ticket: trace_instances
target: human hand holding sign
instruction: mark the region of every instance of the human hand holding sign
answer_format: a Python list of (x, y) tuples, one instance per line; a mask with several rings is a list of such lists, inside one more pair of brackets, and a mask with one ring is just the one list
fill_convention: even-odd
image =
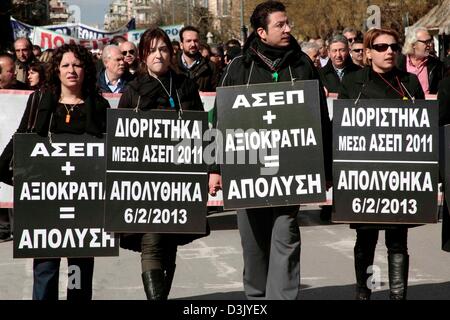
[(222, 182), (221, 175), (216, 173), (211, 173), (209, 176), (209, 193), (211, 196), (215, 196), (217, 191), (222, 189)]

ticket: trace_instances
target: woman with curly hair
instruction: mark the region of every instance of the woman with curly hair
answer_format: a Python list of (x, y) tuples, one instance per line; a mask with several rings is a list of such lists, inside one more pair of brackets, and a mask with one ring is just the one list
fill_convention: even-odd
[[(89, 51), (84, 47), (73, 44), (66, 44), (56, 49), (47, 69), (47, 81), (38, 108), (34, 129), (36, 133), (42, 136), (47, 136), (49, 132), (56, 133), (82, 134), (86, 133), (100, 137), (106, 130), (106, 111), (110, 104), (97, 92), (95, 66)], [(33, 266), (33, 300), (58, 300), (58, 289), (60, 258), (50, 258), (42, 259), (34, 259)], [(75, 266), (80, 269), (80, 288), (67, 288), (67, 300), (92, 300), (92, 282), (94, 262), (93, 256), (85, 258), (68, 258), (68, 267)]]

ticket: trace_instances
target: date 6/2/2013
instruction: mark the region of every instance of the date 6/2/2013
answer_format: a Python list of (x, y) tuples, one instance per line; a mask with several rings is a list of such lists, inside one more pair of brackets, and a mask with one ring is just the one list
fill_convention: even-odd
[(187, 224), (187, 213), (186, 209), (175, 209), (171, 210), (166, 208), (167, 209), (151, 208), (148, 209), (144, 208), (127, 208), (124, 212), (124, 222), (128, 224)]

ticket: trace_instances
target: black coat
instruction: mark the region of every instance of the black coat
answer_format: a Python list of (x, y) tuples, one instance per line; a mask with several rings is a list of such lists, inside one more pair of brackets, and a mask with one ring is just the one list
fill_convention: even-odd
[[(15, 133), (23, 133), (32, 132), (34, 128), (38, 106), (41, 100), (42, 96), (42, 92), (38, 90), (34, 92), (29, 96), (25, 110), (18, 128)], [(13, 177), (12, 165), (13, 151), (13, 138), (11, 138), (8, 144), (7, 144), (0, 157), (0, 181), (10, 185), (14, 184), (13, 183), (12, 179)]]
[[(338, 93), (341, 85), (341, 82), (332, 64), (331, 58), (328, 62), (324, 67), (319, 69), (319, 74), (322, 81), (323, 85), (329, 92), (334, 93)], [(361, 68), (355, 64), (349, 59), (345, 68), (344, 69), (344, 75), (360, 70)]]
[[(429, 94), (436, 94), (439, 86), (439, 82), (444, 78), (445, 68), (443, 63), (438, 59), (432, 56), (428, 56), (427, 69), (429, 85)], [(405, 55), (398, 55), (396, 63), (398, 68), (406, 72), (407, 70), (407, 59)]]
[[(104, 68), (98, 73), (97, 80), (97, 85), (100, 92), (105, 93), (112, 93), (111, 89), (108, 86), (106, 82), (105, 75), (106, 69)], [(123, 88), (116, 93), (123, 93), (127, 84), (134, 79), (134, 75), (132, 75), (127, 69), (122, 76), (120, 81), (123, 81)]]
[[(326, 99), (322, 84), (317, 71), (312, 62), (305, 53), (303, 53), (295, 38), (291, 37), (291, 42), (289, 47), (281, 58), (278, 71), (279, 78), (279, 82), (287, 81), (291, 81), (291, 72), (294, 80), (319, 80), (319, 85), (320, 105), (322, 133), (324, 149), (325, 171), (327, 181), (331, 181), (331, 143), (331, 122), (329, 117)], [(272, 72), (269, 68), (251, 48), (257, 48), (259, 39), (254, 33), (247, 39), (243, 49), (243, 55), (236, 57), (227, 67), (218, 86), (232, 86), (248, 84), (273, 83)], [(219, 172), (218, 166), (210, 166), (210, 172)], [(217, 112), (215, 107), (213, 122), (216, 122)]]
[[(388, 85), (383, 82), (378, 81), (370, 67), (365, 67), (365, 68), (353, 73), (344, 76), (338, 98), (339, 99), (401, 99), (397, 92), (391, 89)], [(392, 75), (398, 77), (398, 78), (412, 96), (417, 99), (424, 99), (424, 94), (418, 79), (415, 75), (394, 68)], [(387, 229), (393, 229), (405, 227), (413, 227), (418, 225), (380, 224), (366, 224), (358, 223), (356, 224), (350, 224), (350, 228), (367, 229), (376, 229), (380, 230)]]
[(450, 124), (450, 76), (446, 77), (448, 78), (443, 79), (440, 83), (438, 94), (439, 108), (439, 125), (442, 126), (449, 124)]
[(216, 88), (218, 80), (218, 75), (219, 71), (214, 64), (210, 61), (206, 59), (199, 54), (198, 59), (194, 66), (189, 69), (185, 67), (182, 61), (182, 54), (180, 53), (177, 57), (176, 72), (184, 75), (188, 78), (192, 80), (196, 83), (198, 87), (198, 91), (207, 92), (214, 92)]
[[(441, 81), (439, 88), (438, 94), (439, 108), (439, 125), (444, 126), (450, 124), (450, 76)], [(442, 249), (445, 251), (450, 252), (450, 220), (448, 204), (448, 199), (445, 199), (444, 204), (443, 210), (442, 229)]]
[[(375, 79), (374, 74), (368, 66), (356, 72), (344, 76), (340, 90), (338, 95), (338, 99), (357, 99), (358, 97), (361, 99), (402, 99), (396, 92), (386, 85), (380, 86), (378, 79)], [(418, 79), (415, 75), (396, 69), (395, 72), (401, 82), (406, 88), (410, 94), (412, 96), (417, 99), (424, 99), (424, 94)]]
[[(130, 82), (123, 93), (119, 102), (118, 108), (135, 108), (139, 105), (139, 109), (143, 110), (158, 109), (170, 109), (169, 97), (159, 82), (147, 73), (143, 74), (138, 74), (135, 79)], [(175, 103), (175, 107), (178, 111), (181, 102), (181, 106), (183, 110), (192, 110), (203, 111), (203, 105), (195, 83), (181, 74), (177, 74), (175, 71), (169, 71), (172, 75), (172, 97)], [(160, 78), (160, 79), (168, 91), (170, 90), (170, 79), (168, 74)]]

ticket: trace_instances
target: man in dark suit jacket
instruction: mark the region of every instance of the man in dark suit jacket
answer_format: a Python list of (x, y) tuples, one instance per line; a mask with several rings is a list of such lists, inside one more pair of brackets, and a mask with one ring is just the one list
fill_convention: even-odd
[(329, 92), (336, 93), (338, 92), (343, 76), (346, 74), (359, 70), (360, 68), (352, 62), (349, 52), (349, 47), (347, 38), (340, 34), (332, 37), (329, 42), (329, 56), (330, 58), (328, 62), (323, 68), (319, 69), (319, 75), (324, 86)]

